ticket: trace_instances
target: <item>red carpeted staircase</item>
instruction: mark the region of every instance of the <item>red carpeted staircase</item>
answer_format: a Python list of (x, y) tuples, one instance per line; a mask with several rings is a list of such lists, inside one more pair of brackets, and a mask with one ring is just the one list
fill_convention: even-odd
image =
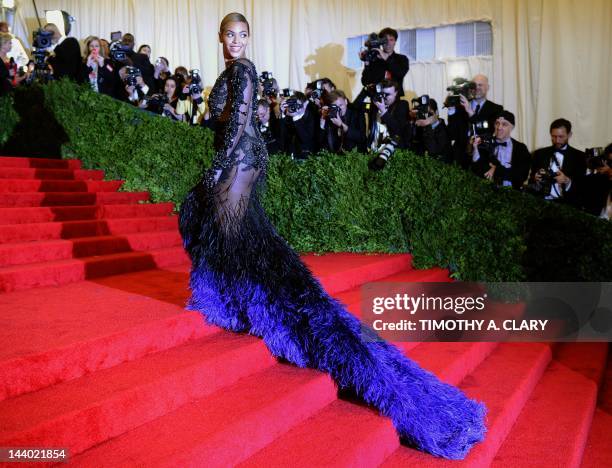
[[(447, 462), (400, 445), (391, 423), (363, 405), (339, 399), (332, 381), (323, 373), (276, 362), (259, 339), (206, 326), (198, 313), (183, 310), (188, 293), (188, 261), (181, 248), (176, 219), (169, 204), (143, 204), (148, 195), (117, 192), (120, 183), (102, 182), (103, 172), (81, 170), (79, 162), (10, 158), (0, 158), (0, 292), (0, 446), (69, 447), (71, 466), (95, 467), (172, 466), (513, 466), (612, 466), (609, 438), (612, 401), (612, 372), (607, 364), (608, 344), (468, 343), (398, 343), (408, 355), (446, 381), (460, 386), (468, 395), (483, 400), (489, 408), (487, 439), (473, 450), (464, 462)], [(360, 286), (367, 281), (449, 281), (446, 269), (413, 270), (410, 256), (335, 254), (303, 257), (328, 291), (359, 315)]]
[(172, 204), (144, 204), (148, 199), (148, 193), (118, 192), (122, 181), (103, 181), (104, 172), (80, 169), (80, 161), (0, 157), (0, 293), (42, 286), (59, 285), (114, 274), (180, 264), (186, 260), (177, 229), (176, 217), (171, 215)]

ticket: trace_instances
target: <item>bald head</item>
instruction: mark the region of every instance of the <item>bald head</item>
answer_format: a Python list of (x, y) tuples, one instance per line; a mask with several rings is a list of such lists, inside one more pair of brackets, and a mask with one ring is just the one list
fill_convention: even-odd
[(486, 76), (482, 74), (477, 74), (479, 75), (474, 76), (472, 81), (476, 84), (476, 91), (475, 95), (476, 99), (487, 99), (487, 94), (489, 90), (489, 81)]

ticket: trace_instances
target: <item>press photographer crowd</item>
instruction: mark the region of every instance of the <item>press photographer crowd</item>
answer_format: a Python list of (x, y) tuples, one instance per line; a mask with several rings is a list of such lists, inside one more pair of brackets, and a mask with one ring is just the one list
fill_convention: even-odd
[[(382, 170), (397, 148), (406, 149), (470, 171), (495, 185), (528, 192), (551, 202), (564, 203), (606, 219), (612, 219), (612, 143), (605, 148), (589, 148), (584, 152), (570, 146), (572, 123), (564, 118), (555, 119), (550, 125), (551, 146), (530, 152), (526, 145), (511, 137), (516, 124), (516, 116), (501, 105), (488, 100), (489, 82), (485, 75), (455, 79), (443, 104), (425, 94), (409, 101), (405, 99), (402, 84), (409, 69), (407, 56), (394, 52), (398, 35), (394, 29), (384, 28), (377, 34), (372, 32), (359, 54), (364, 64), (362, 76), (363, 89), (353, 102), (326, 77), (307, 84), (305, 90), (281, 89), (271, 72), (265, 71), (260, 74), (256, 117), (270, 154), (287, 153), (300, 162), (320, 151), (342, 153), (354, 150), (370, 154), (369, 168), (373, 170)], [(93, 91), (108, 95), (169, 119), (211, 128), (215, 125), (209, 114), (201, 76), (198, 70), (179, 66), (172, 71), (169, 61), (161, 55), (151, 62), (151, 47), (142, 44), (136, 51), (133, 34), (112, 33), (111, 41), (92, 36), (85, 39), (82, 46), (76, 38), (62, 36), (54, 23), (35, 31), (31, 56), (10, 52), (15, 40), (4, 23), (0, 23), (0, 95), (10, 92), (15, 87), (67, 77), (78, 83), (89, 83)], [(440, 117), (440, 105), (448, 109), (448, 123)]]

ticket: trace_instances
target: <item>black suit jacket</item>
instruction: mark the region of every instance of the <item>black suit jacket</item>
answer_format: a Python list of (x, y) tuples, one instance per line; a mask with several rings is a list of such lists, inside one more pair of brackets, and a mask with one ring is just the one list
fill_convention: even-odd
[(403, 96), (403, 81), (405, 76), (409, 70), (409, 60), (407, 56), (393, 52), (386, 60), (379, 59), (365, 66), (363, 71), (361, 80), (363, 85), (374, 84), (378, 83), (384, 80), (387, 72), (391, 75), (391, 79), (400, 85), (399, 96)]
[(81, 82), (82, 76), (82, 64), (81, 49), (77, 39), (70, 37), (66, 37), (60, 44), (55, 47), (53, 56), (49, 57), (48, 62), (53, 68), (53, 75), (56, 80), (65, 77), (77, 82)]
[[(386, 126), (391, 136), (396, 140), (399, 148), (408, 148), (411, 138), (411, 132), (409, 118), (410, 111), (408, 102), (398, 98), (381, 118), (381, 122)], [(370, 145), (373, 137), (374, 124), (376, 123), (378, 109), (373, 103), (370, 108), (369, 123), (369, 130), (368, 145)]]
[(324, 129), (320, 130), (320, 148), (333, 152), (350, 151), (356, 147), (360, 152), (365, 152), (366, 136), (365, 114), (349, 103), (346, 113), (342, 118), (343, 123), (347, 124), (348, 130), (341, 138), (338, 134), (338, 128), (327, 118)]
[(284, 117), (281, 121), (280, 129), (282, 150), (287, 153), (291, 154), (300, 159), (304, 159), (310, 155), (318, 152), (319, 130), (319, 115), (318, 110), (314, 104), (309, 103), (303, 116), (299, 119), (295, 121), (289, 116)]
[[(584, 153), (568, 145), (564, 155), (561, 171), (572, 180), (585, 175), (586, 171), (586, 157)], [(549, 169), (553, 155), (557, 150), (552, 146), (548, 147), (539, 149), (534, 152), (531, 176), (532, 179), (539, 169)]]
[(0, 96), (7, 94), (11, 91), (13, 87), (11, 82), (9, 69), (8, 68), (2, 59), (0, 59)]
[(461, 141), (467, 143), (468, 139), (468, 133), (470, 129), (470, 125), (485, 121), (488, 123), (490, 131), (493, 132), (496, 119), (500, 115), (503, 110), (502, 106), (491, 101), (486, 100), (477, 114), (470, 117), (462, 106), (457, 106), (455, 112), (448, 117), (448, 129), (452, 140)]
[(480, 159), (472, 164), (472, 168), (481, 178), (490, 168), (489, 163), (496, 166), (494, 178), (496, 182), (500, 185), (505, 181), (511, 181), (513, 189), (520, 189), (528, 177), (531, 164), (531, 155), (525, 144), (514, 139), (511, 139), (513, 145), (511, 159), (511, 168), (504, 167), (496, 157), (493, 152), (490, 153), (483, 150), (479, 151), (480, 155)]

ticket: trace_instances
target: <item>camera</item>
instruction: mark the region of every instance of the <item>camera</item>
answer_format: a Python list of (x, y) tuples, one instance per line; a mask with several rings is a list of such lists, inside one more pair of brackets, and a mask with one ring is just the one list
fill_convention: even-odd
[(190, 94), (194, 95), (195, 94), (201, 94), (203, 89), (202, 86), (202, 82), (200, 74), (198, 69), (193, 69), (189, 71), (189, 81), (190, 79), (189, 90)]
[(369, 161), (368, 165), (369, 169), (375, 171), (383, 169), (389, 159), (395, 151), (398, 145), (397, 140), (391, 137), (386, 137), (383, 141), (380, 147), (378, 148), (376, 156), (371, 160)]
[(416, 120), (423, 120), (428, 118), (430, 114), (429, 105), (430, 98), (429, 95), (423, 95), (419, 97), (412, 99), (413, 109), (416, 110)]
[(308, 84), (307, 87), (309, 88), (313, 88), (313, 91), (311, 92), (309, 97), (311, 101), (317, 100), (322, 98), (324, 92), (322, 80), (318, 80), (316, 81)]
[(43, 29), (39, 29), (33, 32), (33, 47), (37, 49), (48, 49), (52, 46), (52, 42), (53, 32), (51, 31), (47, 31)]
[(454, 78), (452, 86), (447, 87), (447, 91), (451, 94), (447, 97), (446, 104), (447, 107), (455, 107), (461, 105), (460, 97), (463, 96), (467, 99), (470, 100), (474, 99), (477, 86), (475, 82), (468, 80), (464, 78)]
[(139, 88), (137, 78), (143, 76), (138, 68), (131, 66), (127, 66), (125, 69), (126, 75), (123, 81), (128, 86), (133, 86)]
[(164, 106), (169, 103), (168, 95), (164, 94), (156, 94), (147, 99), (147, 109), (154, 113), (162, 115), (166, 115), (166, 111), (164, 110)]
[(331, 119), (340, 117), (341, 110), (339, 106), (333, 104), (328, 107), (328, 109), (327, 116)]
[(130, 49), (130, 47), (126, 45), (119, 41), (112, 42), (109, 46), (111, 59), (116, 62), (125, 62), (127, 59), (127, 53)]
[(295, 113), (299, 111), (302, 106), (300, 101), (292, 90), (288, 88), (284, 88), (281, 93), (282, 97), (285, 98), (286, 108), (286, 113)]
[(384, 100), (385, 96), (384, 89), (382, 83), (375, 84), (370, 84), (365, 87), (366, 93), (372, 100), (372, 101), (376, 101), (380, 102)]
[(587, 162), (587, 167), (590, 171), (594, 171), (603, 167), (607, 166), (612, 167), (612, 161), (606, 158), (605, 152), (604, 148), (600, 147), (595, 147), (593, 148), (588, 148), (585, 150)]
[(276, 97), (277, 93), (274, 79), (272, 73), (267, 71), (263, 71), (260, 76), (259, 79), (263, 89), (263, 95), (270, 97)]
[(388, 41), (386, 37), (380, 37), (377, 33), (373, 32), (369, 36), (365, 43), (364, 42), (365, 49), (360, 55), (361, 60), (365, 62), (372, 62), (378, 59), (379, 55), (377, 51), (381, 47), (387, 44)]

